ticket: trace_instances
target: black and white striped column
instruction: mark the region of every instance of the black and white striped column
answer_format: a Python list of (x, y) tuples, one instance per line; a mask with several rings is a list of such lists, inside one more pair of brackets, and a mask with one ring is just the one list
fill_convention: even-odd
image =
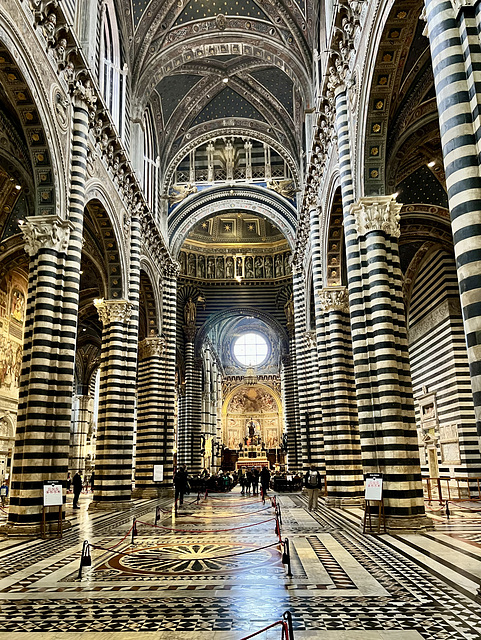
[(306, 317), (305, 284), (305, 271), (300, 265), (293, 265), (293, 290), (294, 312), (294, 334), (293, 345), (295, 349), (296, 359), (297, 401), (298, 419), (300, 442), (298, 448), (297, 469), (308, 467), (310, 457), (309, 444), (310, 415), (307, 398), (307, 378), (308, 372), (307, 368), (308, 358), (306, 340)]
[(398, 246), (400, 206), (389, 195), (361, 199), (351, 207), (351, 216), (358, 238), (359, 250), (363, 257), (362, 263), (348, 263), (352, 336), (359, 422), (364, 470), (383, 474), (384, 486), (383, 494), (388, 528), (392, 530), (415, 530), (429, 526), (425, 515), (409, 358), (404, 304), (402, 293), (403, 278), (400, 266)]
[(163, 357), (165, 345), (165, 338), (156, 336), (145, 339), (139, 343), (137, 425), (135, 477), (135, 497), (145, 497), (157, 495), (170, 484), (170, 480), (165, 473), (162, 483), (154, 483), (153, 478), (154, 465), (162, 465), (163, 471), (168, 465), (168, 459), (172, 455), (167, 446), (167, 415), (164, 410), (163, 403)]
[[(68, 220), (60, 216), (31, 216), (22, 226), (30, 261), (22, 367), (20, 378), (16, 437), (12, 470), (9, 518), (5, 530), (15, 535), (39, 532), (42, 517), (43, 485), (46, 480), (65, 481), (67, 475), (76, 341), (87, 157), (87, 140), (89, 129), (89, 109), (95, 106), (95, 98), (90, 89), (78, 81), (75, 86), (72, 102), (73, 109), (70, 188), (68, 210)], [(46, 516), (47, 523), (58, 520), (58, 515), (51, 510)]]
[(81, 395), (75, 397), (72, 415), (72, 427), (70, 437), (69, 470), (72, 477), (78, 471), (83, 477), (85, 470), (85, 462), (87, 438), (92, 416), (94, 398), (89, 395)]
[(346, 287), (328, 287), (319, 291), (320, 308), (322, 312), (324, 332), (322, 338), (325, 345), (323, 356), (322, 379), (322, 392), (324, 447), (326, 470), (327, 496), (326, 503), (336, 506), (343, 505), (358, 501), (363, 494), (364, 481), (361, 457), (361, 447), (357, 413), (349, 315), (349, 302)]
[(173, 470), (174, 430), (176, 393), (175, 386), (176, 364), (176, 322), (177, 300), (177, 286), (178, 264), (170, 262), (164, 266), (163, 273), (162, 304), (162, 323), (161, 332), (165, 341), (162, 362), (162, 383), (159, 392), (159, 399), (161, 406), (159, 419), (163, 425), (163, 437), (165, 446), (164, 484), (168, 487), (172, 487)]
[(447, 188), (461, 301), (476, 419), (477, 433), (481, 437), (481, 280), (479, 276), (481, 261), (481, 178), (479, 141), (481, 132), (479, 116), (479, 105), (481, 101), (478, 72), (481, 61), (480, 42), (480, 27), (481, 9), (478, 2), (473, 6), (439, 0), (425, 0), (426, 15), (431, 53)]
[(194, 446), (191, 431), (193, 423), (194, 381), (194, 344), (196, 330), (195, 326), (184, 326), (185, 339), (184, 348), (185, 391), (182, 401), (182, 411), (179, 415), (177, 463), (187, 465), (190, 472), (193, 462), (193, 456)]
[(310, 219), (309, 240), (311, 249), (312, 279), (316, 324), (314, 328), (312, 358), (316, 366), (316, 375), (312, 376), (310, 383), (312, 390), (310, 401), (312, 417), (309, 431), (310, 451), (310, 463), (316, 466), (321, 475), (325, 478), (325, 460), (323, 426), (323, 406), (321, 389), (324, 383), (323, 369), (325, 361), (321, 356), (321, 346), (322, 334), (320, 323), (322, 316), (318, 292), (322, 287), (322, 264), (320, 244), (319, 207), (315, 205), (310, 207), (309, 214)]
[(130, 504), (132, 485), (133, 443), (135, 412), (135, 376), (132, 381), (132, 366), (137, 357), (130, 352), (129, 335), (129, 325), (132, 313), (132, 304), (126, 300), (100, 300), (95, 302), (103, 327), (100, 373), (100, 388), (96, 453), (96, 474), (94, 500), (90, 505), (90, 509), (116, 509), (129, 508)]

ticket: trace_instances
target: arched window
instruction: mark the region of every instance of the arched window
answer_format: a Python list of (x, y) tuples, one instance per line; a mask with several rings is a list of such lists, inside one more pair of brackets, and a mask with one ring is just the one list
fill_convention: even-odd
[(102, 18), (100, 52), (100, 73), (99, 82), (102, 95), (121, 136), (123, 132), (125, 103), (125, 87), (126, 66), (122, 67), (118, 25), (113, 0), (107, 0), (102, 6)]
[(144, 115), (143, 124), (144, 139), (143, 140), (143, 191), (146, 199), (151, 208), (154, 217), (156, 217), (157, 211), (158, 164), (157, 155), (157, 148), (155, 136), (155, 130), (150, 110), (147, 110)]

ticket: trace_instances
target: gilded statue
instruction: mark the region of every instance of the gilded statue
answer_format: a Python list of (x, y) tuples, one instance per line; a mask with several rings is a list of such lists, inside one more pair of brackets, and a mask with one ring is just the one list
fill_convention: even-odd
[(169, 195), (169, 200), (171, 204), (177, 203), (182, 201), (188, 196), (193, 193), (197, 193), (198, 190), (196, 186), (189, 183), (186, 185), (179, 185), (172, 188)]
[(282, 196), (289, 199), (293, 199), (295, 195), (296, 191), (293, 181), (291, 179), (279, 180), (281, 181), (271, 180), (267, 181), (267, 188), (273, 190), (278, 193)]

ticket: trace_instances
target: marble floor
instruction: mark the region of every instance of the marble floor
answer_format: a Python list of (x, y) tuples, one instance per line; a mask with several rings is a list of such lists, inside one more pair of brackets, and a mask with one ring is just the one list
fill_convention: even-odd
[[(309, 513), (303, 494), (281, 494), (276, 497), (281, 508), (281, 538), (289, 540), (292, 576), (288, 575), (275, 525), (275, 512), (269, 501), (264, 505), (257, 497), (242, 496), (236, 488), (232, 493), (212, 495), (198, 503), (189, 495), (176, 516), (168, 499), (134, 501), (130, 512), (88, 513), (89, 496), (81, 495), (81, 509), (74, 511), (68, 495), (67, 516), (73, 525), (61, 539), (31, 540), (0, 538), (0, 640), (165, 640), (240, 640), (280, 619), (286, 610), (292, 613), (295, 640), (317, 639), (322, 640), (481, 640), (481, 504), (452, 505), (449, 519), (438, 504), (426, 505), (436, 528), (424, 535), (381, 536), (363, 535), (360, 529), (361, 512), (357, 509), (327, 509), (321, 502), (317, 512)], [(81, 580), (78, 576), (83, 541), (91, 544), (92, 566), (83, 568)], [(255, 637), (265, 640), (281, 640), (280, 626)], [(135, 516), (137, 535), (132, 538), (131, 527)], [(157, 506), (159, 519), (154, 527)]]

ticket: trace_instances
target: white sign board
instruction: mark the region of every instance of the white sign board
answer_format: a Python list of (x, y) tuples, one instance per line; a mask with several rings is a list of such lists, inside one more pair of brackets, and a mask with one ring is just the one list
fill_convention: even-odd
[(63, 500), (62, 483), (58, 481), (50, 481), (43, 485), (43, 506), (62, 506)]
[(365, 484), (365, 499), (367, 500), (382, 501), (382, 493), (383, 481), (382, 474), (375, 473), (371, 473), (366, 475)]
[(156, 482), (162, 482), (163, 480), (163, 465), (154, 465), (153, 470), (153, 481)]
[(287, 475), (286, 477), (287, 481), (291, 482), (293, 480), (293, 476), (291, 475)]

